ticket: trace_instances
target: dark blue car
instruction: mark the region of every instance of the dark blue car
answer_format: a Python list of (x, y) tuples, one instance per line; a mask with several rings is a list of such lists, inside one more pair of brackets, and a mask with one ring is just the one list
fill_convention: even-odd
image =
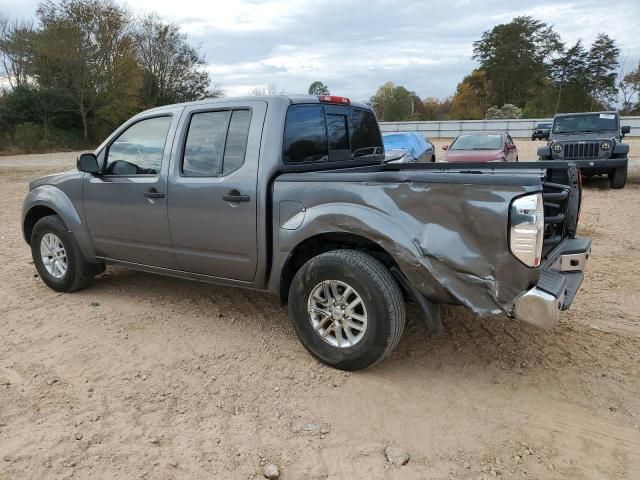
[(383, 134), (383, 140), (385, 151), (385, 163), (399, 163), (422, 162), (435, 162), (435, 149), (432, 143), (426, 138), (418, 132), (399, 132), (397, 133), (391, 133)]

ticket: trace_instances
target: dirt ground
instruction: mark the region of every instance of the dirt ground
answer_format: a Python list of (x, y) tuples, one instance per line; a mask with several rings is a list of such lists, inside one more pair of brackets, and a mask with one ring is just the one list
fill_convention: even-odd
[[(559, 326), (547, 334), (504, 318), (475, 319), (461, 308), (446, 309), (443, 335), (430, 339), (414, 308), (410, 308), (404, 337), (391, 357), (369, 371), (347, 374), (327, 368), (311, 358), (297, 341), (285, 310), (269, 295), (110, 268), (86, 291), (63, 295), (50, 290), (36, 277), (29, 250), (20, 235), (20, 209), (29, 179), (73, 163), (73, 156), (30, 156), (0, 159), (0, 412), (0, 479), (49, 478), (200, 478), (259, 479), (265, 462), (279, 465), (282, 479), (625, 479), (640, 479), (640, 208), (640, 167), (632, 167), (626, 189), (612, 192), (603, 179), (586, 183), (580, 231), (593, 237), (593, 253), (582, 290)], [(405, 466), (389, 466), (383, 452), (389, 444), (406, 450), (411, 458)]]

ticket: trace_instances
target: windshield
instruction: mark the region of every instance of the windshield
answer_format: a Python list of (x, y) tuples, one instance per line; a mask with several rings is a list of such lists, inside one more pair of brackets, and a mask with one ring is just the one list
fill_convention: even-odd
[(540, 129), (549, 129), (551, 126), (551, 124), (546, 123), (544, 124), (539, 124), (535, 127), (537, 128)]
[(617, 131), (618, 122), (615, 114), (598, 113), (594, 114), (557, 117), (554, 121), (553, 128), (553, 133), (593, 132), (602, 131)]
[(467, 135), (461, 135), (456, 138), (450, 147), (450, 150), (497, 150), (501, 149), (502, 142), (501, 135), (497, 134), (471, 134)]

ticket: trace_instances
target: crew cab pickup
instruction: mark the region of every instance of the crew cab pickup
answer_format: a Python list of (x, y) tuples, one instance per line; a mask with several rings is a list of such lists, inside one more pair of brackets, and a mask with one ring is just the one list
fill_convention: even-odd
[(405, 323), (405, 300), (416, 302), (430, 332), (441, 330), (440, 304), (462, 305), (478, 316), (504, 315), (547, 329), (557, 324), (561, 311), (568, 308), (580, 287), (592, 240), (576, 236), (581, 191), (579, 170), (573, 163), (540, 162), (504, 164), (385, 164), (382, 139), (374, 113), (368, 106), (333, 96), (275, 96), (201, 101), (157, 108), (138, 114), (117, 129), (95, 152), (80, 155), (76, 170), (32, 180), (23, 206), (22, 227), (40, 277), (50, 288), (67, 293), (86, 287), (109, 264), (183, 278), (271, 292), (287, 304), (297, 336), (312, 355), (335, 368), (354, 370), (370, 366), (389, 355), (400, 339)]

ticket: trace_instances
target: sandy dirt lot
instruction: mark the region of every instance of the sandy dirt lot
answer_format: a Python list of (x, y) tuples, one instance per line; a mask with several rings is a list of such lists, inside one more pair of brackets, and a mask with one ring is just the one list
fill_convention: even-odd
[[(640, 208), (640, 168), (634, 166), (626, 189), (612, 192), (602, 179), (586, 183), (580, 232), (594, 237), (593, 255), (582, 290), (556, 330), (545, 333), (503, 318), (475, 319), (459, 307), (445, 310), (445, 333), (430, 339), (414, 308), (409, 308), (406, 334), (391, 357), (371, 370), (346, 375), (313, 361), (298, 342), (284, 310), (268, 295), (110, 268), (86, 291), (62, 295), (47, 288), (36, 276), (29, 249), (20, 236), (20, 208), (29, 179), (73, 163), (73, 154), (50, 159), (36, 156), (0, 160), (0, 479), (49, 478), (203, 478), (260, 479), (264, 463), (278, 464), (282, 479), (577, 479), (640, 479)], [(388, 465), (383, 451), (389, 444), (406, 450), (412, 458), (402, 467)]]

